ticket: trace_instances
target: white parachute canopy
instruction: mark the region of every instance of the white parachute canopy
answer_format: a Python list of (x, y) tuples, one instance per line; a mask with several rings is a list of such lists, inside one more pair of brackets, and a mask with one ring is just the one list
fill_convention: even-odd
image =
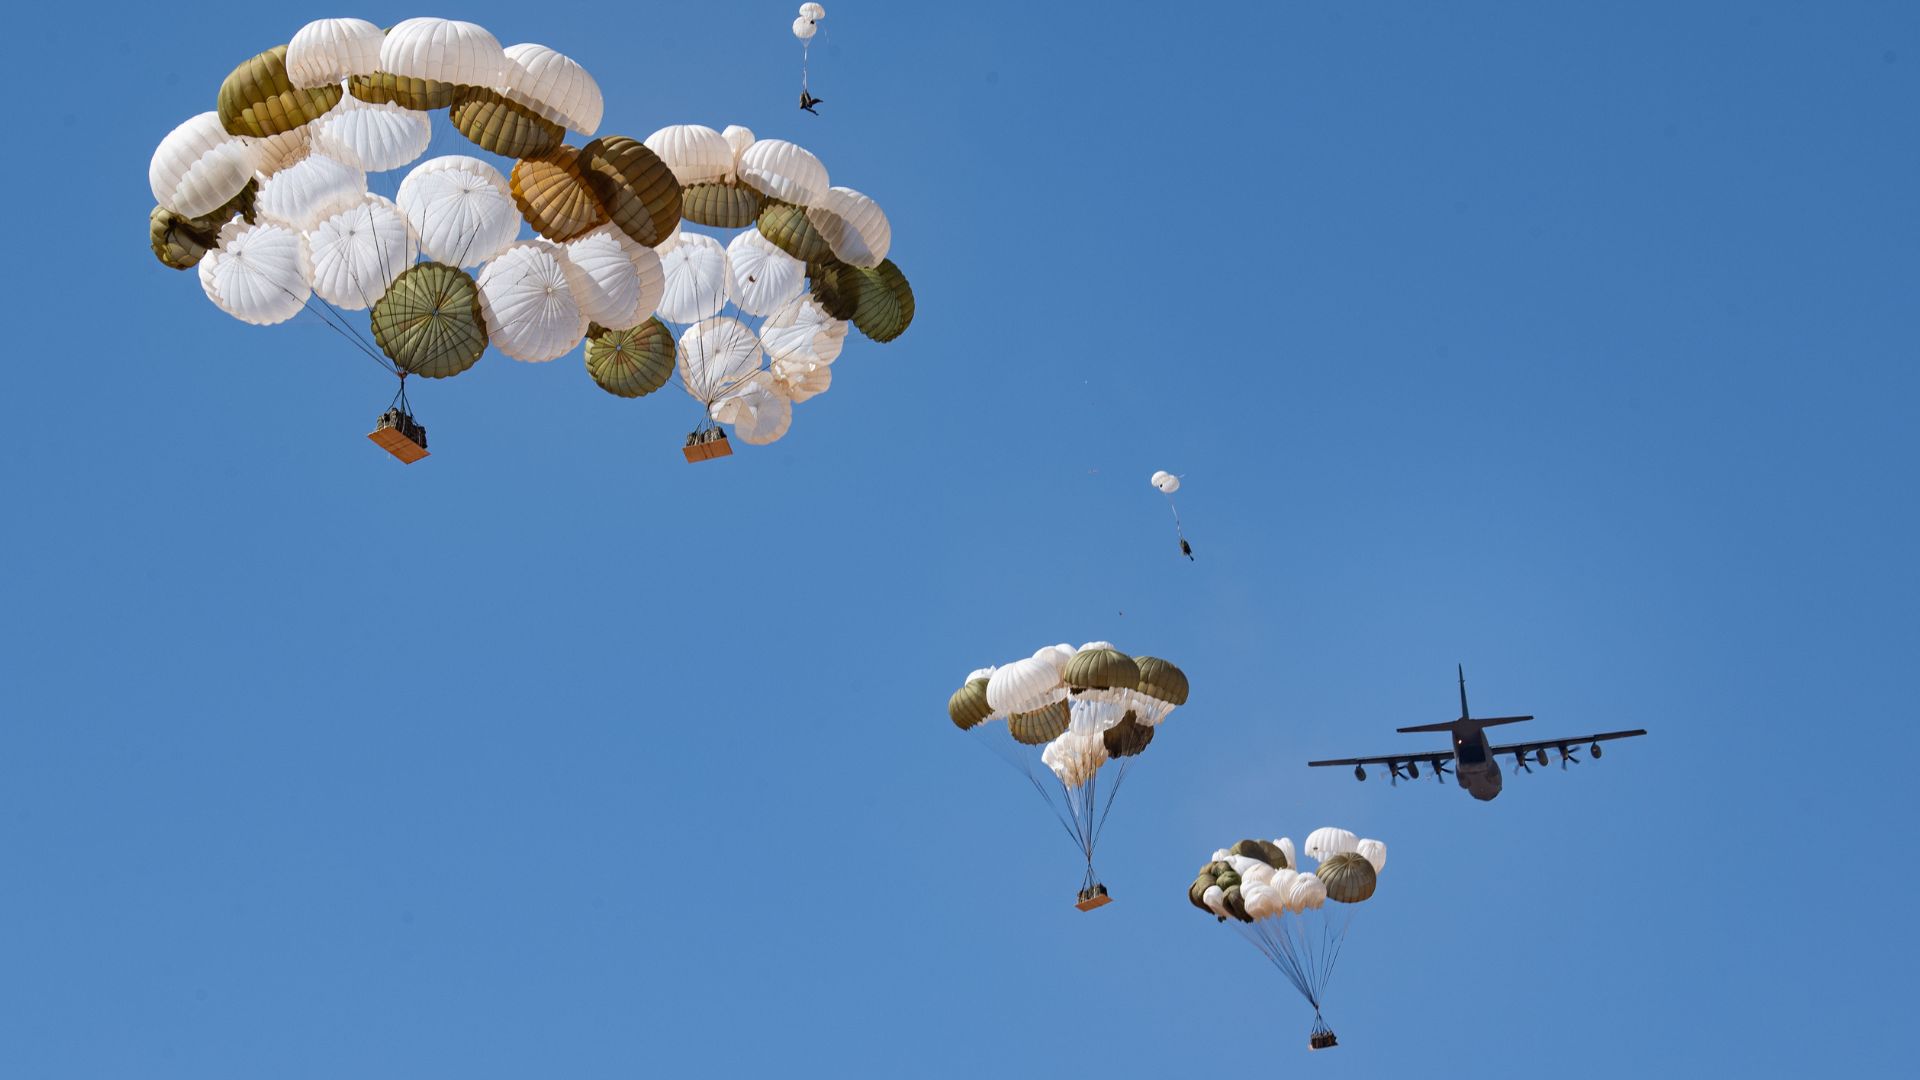
[(999, 667), (990, 679), (987, 689), (988, 705), (997, 713), (1031, 712), (1066, 697), (1066, 689), (1061, 680), (1060, 669), (1047, 659), (1029, 658)]
[(264, 223), (250, 225), (237, 218), (222, 229), (219, 246), (205, 254), (197, 268), (205, 294), (221, 309), (243, 321), (258, 325), (270, 325), (291, 319), (303, 309), (311, 291), (312, 274), (306, 240), (299, 232), (281, 225)]
[(704, 125), (683, 124), (666, 126), (654, 132), (644, 140), (644, 145), (663, 161), (683, 186), (721, 181), (733, 170), (736, 149), (722, 133)]
[(798, 296), (805, 286), (806, 264), (783, 251), (750, 226), (734, 238), (726, 250), (728, 298), (744, 313), (755, 316), (767, 316)]
[(370, 104), (344, 94), (335, 107), (310, 125), (314, 150), (361, 170), (376, 172), (399, 168), (416, 160), (428, 148), (432, 133), (429, 114), (390, 103)]
[(423, 17), (404, 20), (387, 31), (380, 46), (380, 69), (401, 76), (471, 86), (494, 87), (503, 83), (508, 63), (504, 51), (492, 34), (474, 23), (437, 18)]
[(567, 353), (583, 339), (589, 323), (575, 298), (572, 279), (576, 274), (560, 245), (537, 239), (516, 243), (484, 267), (477, 280), (482, 310), (491, 344), (513, 359), (529, 362), (547, 362)]
[(256, 203), (258, 218), (304, 231), (312, 229), (328, 218), (360, 205), (367, 195), (366, 175), (352, 166), (320, 154), (313, 154), (273, 175), (261, 185)]
[(330, 216), (307, 234), (311, 257), (314, 290), (322, 299), (342, 309), (356, 310), (370, 307), (418, 257), (418, 245), (406, 221), (394, 204), (377, 195), (365, 195), (360, 204)]
[(762, 325), (761, 337), (768, 356), (775, 363), (830, 365), (841, 353), (848, 331), (848, 324), (829, 315), (821, 305), (809, 296), (800, 296), (791, 300), (770, 315)]
[(809, 222), (824, 238), (835, 256), (848, 264), (868, 268), (878, 267), (890, 249), (891, 229), (886, 215), (873, 199), (851, 188), (831, 187), (807, 211)]
[(596, 80), (576, 61), (544, 45), (523, 42), (502, 50), (505, 63), (504, 76), (499, 89), (509, 99), (533, 109), (536, 113), (585, 137), (591, 137), (598, 127), (604, 111), (604, 99)]
[(681, 335), (677, 351), (677, 367), (686, 392), (709, 407), (760, 370), (763, 356), (757, 335), (738, 319), (714, 316), (694, 324)]
[(653, 249), (633, 242), (625, 233), (609, 223), (566, 243), (567, 256), (578, 273), (574, 280), (576, 298), (590, 321), (608, 329), (628, 329), (645, 321), (657, 308), (665, 288), (660, 257)]
[(1164, 471), (1156, 471), (1150, 479), (1151, 484), (1158, 490), (1166, 494), (1172, 494), (1180, 489), (1180, 481), (1178, 477)]
[(767, 445), (784, 436), (790, 428), (792, 416), (792, 400), (780, 391), (780, 385), (769, 371), (757, 371), (747, 382), (710, 406), (710, 415), (717, 422), (734, 425), (736, 434), (749, 445)]
[(754, 141), (741, 153), (738, 166), (740, 178), (764, 195), (780, 201), (804, 207), (810, 206), (824, 195), (829, 187), (828, 171), (819, 158), (806, 149), (785, 140), (769, 139)]
[(156, 204), (183, 217), (197, 217), (211, 213), (236, 195), (253, 179), (256, 167), (256, 151), (249, 141), (227, 134), (215, 111), (200, 114), (174, 128), (157, 146), (150, 163), (149, 179)]
[(286, 72), (291, 85), (297, 88), (310, 89), (344, 81), (349, 77), (371, 75), (379, 68), (384, 33), (373, 22), (352, 18), (330, 18), (309, 22), (290, 38), (285, 57)]
[(1354, 833), (1344, 829), (1333, 827), (1323, 827), (1313, 831), (1307, 838), (1304, 847), (1304, 853), (1309, 857), (1322, 862), (1335, 855), (1357, 851), (1359, 839)]
[(1082, 787), (1091, 779), (1108, 757), (1102, 738), (1097, 734), (1077, 734), (1070, 732), (1060, 736), (1047, 745), (1042, 754), (1042, 762), (1050, 768), (1062, 784), (1070, 788)]
[(725, 178), (730, 182), (737, 178), (741, 155), (755, 140), (755, 135), (750, 129), (739, 125), (730, 125), (721, 132), (723, 139), (730, 145), (732, 156), (730, 166)]
[(492, 165), (471, 156), (451, 155), (430, 159), (413, 168), (399, 186), (396, 201), (419, 238), (421, 250), (428, 258), (454, 267), (473, 267), (489, 261), (506, 249), (516, 238), (522, 221), (506, 180)]
[(727, 251), (713, 238), (699, 233), (680, 232), (655, 249), (660, 255), (664, 280), (663, 294), (658, 309), (659, 316), (666, 321), (683, 324), (695, 323), (717, 315), (727, 303)]

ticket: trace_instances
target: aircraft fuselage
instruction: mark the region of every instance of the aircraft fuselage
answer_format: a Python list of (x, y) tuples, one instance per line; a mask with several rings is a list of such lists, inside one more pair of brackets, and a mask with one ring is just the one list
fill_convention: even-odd
[(1503, 786), (1503, 775), (1482, 727), (1470, 720), (1463, 720), (1454, 723), (1452, 735), (1456, 778), (1459, 785), (1479, 801), (1490, 801), (1499, 795)]

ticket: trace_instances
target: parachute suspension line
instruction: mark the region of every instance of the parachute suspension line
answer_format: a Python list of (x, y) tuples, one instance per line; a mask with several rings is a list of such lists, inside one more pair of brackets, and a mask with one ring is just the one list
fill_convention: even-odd
[(809, 96), (808, 68), (810, 40), (802, 40), (803, 55), (802, 76), (802, 84), (803, 96)]
[(1315, 1035), (1327, 1030), (1321, 1015), (1325, 990), (1329, 984), (1353, 915), (1351, 911), (1336, 915), (1323, 909), (1311, 919), (1307, 913), (1291, 913), (1249, 924), (1241, 923), (1239, 929), (1287, 978), (1315, 1010)]
[(1054, 815), (1056, 819), (1076, 847), (1080, 846), (1080, 839), (1070, 816), (1064, 812), (1050, 790), (1035, 776), (1029, 762), (1019, 754), (1018, 743), (1009, 736), (1004, 740), (989, 737), (985, 741), (986, 745), (1009, 766), (1022, 774)]
[[(322, 299), (320, 310), (312, 305), (318, 294), (309, 293), (308, 297), (302, 300), (302, 309), (318, 317), (321, 322), (345, 339), (358, 350), (367, 355), (384, 369), (396, 373), (398, 368), (382, 354), (374, 350), (346, 326), (340, 314)], [(273, 283), (290, 297), (298, 297), (295, 293), (279, 282)], [(339, 324), (327, 317), (327, 312), (332, 312), (336, 319), (341, 319)]]
[(1100, 813), (1094, 829), (1094, 843), (1097, 843), (1099, 833), (1103, 831), (1106, 820), (1110, 814), (1114, 802), (1136, 756), (1130, 756), (1120, 760), (1116, 778), (1107, 796), (1105, 804)]
[(406, 380), (408, 373), (401, 369), (398, 373), (398, 390), (393, 400), (390, 404), (389, 409), (398, 409), (408, 417), (412, 417), (411, 406), (406, 393)]
[(1186, 540), (1175, 502), (1172, 494), (1167, 494), (1168, 503), (1176, 526), (1176, 534), (1182, 543), (1183, 549), (1186, 547)]

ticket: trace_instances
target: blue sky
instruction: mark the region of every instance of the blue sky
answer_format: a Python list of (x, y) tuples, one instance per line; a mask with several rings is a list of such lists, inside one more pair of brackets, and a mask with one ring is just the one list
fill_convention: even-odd
[[(1216, 845), (1338, 823), (1389, 842), (1390, 865), (1351, 933), (1326, 1013), (1343, 1044), (1311, 1065), (1341, 1077), (1429, 1066), (1488, 1075), (1896, 1070), (1911, 1000), (1908, 838), (1919, 533), (1913, 447), (1920, 276), (1920, 10), (1904, 3), (1036, 5), (831, 3), (812, 72), (823, 115), (798, 114), (791, 4), (510, 5), (488, 0), (438, 12), (567, 51), (599, 76), (611, 133), (696, 121), (796, 139), (888, 208), (920, 314), (895, 344), (854, 342), (781, 444), (690, 468), (676, 449), (698, 408), (681, 395), (612, 399), (570, 358), (529, 366), (498, 357), (415, 395), (435, 456), (403, 469), (363, 439), (390, 386), (318, 325), (253, 328), (229, 319), (141, 247), (147, 155), (245, 57), (325, 14), (397, 20), (417, 8), (66, 7), (26, 13), (15, 61), (27, 130), (4, 180), (15, 213), (0, 696), (0, 1074), (42, 1077), (846, 1075), (1145, 1075), (1299, 1066), (1311, 1013), (1242, 940), (1186, 906), (1185, 884)], [(943, 702), (971, 668), (1097, 637), (1181, 662), (1195, 687), (1126, 784), (1099, 859), (1116, 904), (1075, 913), (1076, 856), (1024, 783), (948, 724)], [(1534, 712), (1539, 736), (1645, 725), (1601, 765), (1515, 778), (1492, 805), (1430, 783), (1394, 790), (1304, 760), (1425, 746), (1392, 728), (1452, 716), (1454, 663), (1464, 663), (1477, 713)], [(1180, 506), (1199, 561), (1179, 560), (1153, 469), (1185, 474)]]

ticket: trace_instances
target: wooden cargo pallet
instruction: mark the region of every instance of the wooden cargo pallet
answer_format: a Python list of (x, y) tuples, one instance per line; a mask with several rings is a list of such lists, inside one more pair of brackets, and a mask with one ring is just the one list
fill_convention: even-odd
[(368, 438), (405, 464), (411, 464), (430, 455), (428, 450), (411, 440), (396, 428), (382, 427), (369, 434)]

